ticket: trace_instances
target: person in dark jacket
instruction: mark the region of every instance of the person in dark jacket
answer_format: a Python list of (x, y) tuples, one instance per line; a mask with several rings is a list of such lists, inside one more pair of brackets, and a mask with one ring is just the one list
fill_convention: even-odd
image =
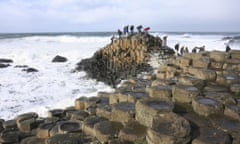
[(227, 45), (226, 48), (226, 52), (229, 52), (231, 49), (229, 45)]
[(137, 26), (137, 29), (140, 34), (142, 31), (143, 26), (142, 25), (138, 25), (140, 26)]
[(122, 32), (119, 28), (118, 31), (119, 38), (121, 38), (122, 34)]
[(134, 25), (131, 25), (130, 28), (131, 35), (133, 35), (134, 31)]

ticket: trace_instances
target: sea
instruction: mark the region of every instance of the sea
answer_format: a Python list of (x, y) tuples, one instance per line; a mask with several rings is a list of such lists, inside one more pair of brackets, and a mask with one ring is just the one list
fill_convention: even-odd
[[(14, 60), (10, 67), (0, 68), (0, 119), (4, 119), (6, 120), (13, 119), (20, 114), (30, 112), (36, 112), (42, 117), (46, 117), (49, 110), (54, 109), (63, 109), (74, 105), (74, 100), (83, 96), (89, 97), (96, 96), (99, 91), (113, 92), (114, 89), (103, 83), (87, 77), (87, 74), (83, 71), (79, 72), (75, 72), (74, 69), (77, 63), (86, 58), (90, 57), (98, 50), (111, 42), (111, 38), (113, 35), (117, 36), (116, 32), (79, 32), (75, 33), (12, 33), (8, 34), (2, 33), (0, 35), (0, 58), (10, 59)], [(173, 47), (177, 42), (182, 46), (186, 46), (190, 50), (197, 46), (198, 47), (205, 46), (206, 51), (211, 51), (216, 50), (221, 51), (225, 51), (226, 45), (230, 45), (231, 49), (236, 49), (240, 50), (240, 33), (220, 33), (176, 32), (150, 32), (151, 35), (162, 37), (167, 36), (167, 42), (168, 46)], [(50, 61), (57, 55), (58, 55), (68, 58), (67, 62), (61, 63), (53, 63)], [(38, 72), (28, 73), (20, 66), (26, 66), (34, 68), (38, 70)]]

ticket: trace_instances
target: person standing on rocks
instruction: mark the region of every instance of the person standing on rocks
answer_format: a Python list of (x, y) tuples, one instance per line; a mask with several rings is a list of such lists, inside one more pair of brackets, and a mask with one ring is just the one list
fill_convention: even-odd
[(128, 32), (129, 26), (128, 25), (126, 26), (124, 26), (123, 31), (126, 37), (128, 36), (128, 34), (129, 30)]
[(174, 47), (174, 48), (176, 51), (178, 53), (180, 45), (179, 44), (178, 42)]
[(111, 38), (111, 43), (112, 45), (115, 38), (115, 36), (114, 34)]
[(143, 26), (142, 25), (138, 25), (140, 26), (137, 26), (138, 33), (141, 33), (142, 31)]
[(131, 35), (133, 35), (134, 31), (134, 25), (131, 25), (130, 28)]
[(119, 28), (118, 31), (119, 38), (121, 38), (122, 34), (122, 32)]
[(226, 48), (226, 52), (229, 52), (231, 49), (229, 45), (227, 45)]
[(163, 48), (166, 48), (167, 46), (167, 36), (164, 36), (163, 39)]
[(189, 51), (188, 47), (185, 47), (185, 53), (189, 53)]
[(185, 52), (184, 46), (182, 46), (180, 50), (181, 57), (182, 56), (183, 56)]

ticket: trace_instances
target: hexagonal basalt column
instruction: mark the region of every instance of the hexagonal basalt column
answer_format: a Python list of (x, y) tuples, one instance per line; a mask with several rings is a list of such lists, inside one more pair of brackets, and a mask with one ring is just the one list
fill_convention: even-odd
[(135, 104), (133, 103), (126, 102), (123, 102), (115, 104), (112, 106), (111, 120), (121, 122), (123, 123), (128, 121), (130, 119), (135, 117)]
[(174, 86), (172, 90), (173, 92), (172, 91), (173, 96), (173, 100), (174, 102), (185, 103), (191, 103), (193, 98), (194, 98), (199, 95), (199, 91), (196, 87), (189, 85), (178, 85)]
[(174, 104), (170, 101), (165, 100), (161, 100), (158, 98), (145, 98), (147, 99), (142, 99), (138, 101), (137, 100), (136, 107), (136, 120), (141, 124), (148, 127), (152, 127), (152, 123), (153, 117), (162, 112), (171, 112), (173, 110), (174, 106)]
[(197, 114), (204, 116), (208, 116), (214, 114), (222, 114), (223, 112), (223, 105), (219, 102), (213, 99), (202, 97), (198, 97), (194, 99), (193, 99), (192, 103), (193, 109)]
[(191, 139), (190, 135), (191, 129), (190, 125), (188, 121), (182, 117), (172, 112), (167, 112), (169, 113), (163, 113), (158, 115), (154, 117), (153, 121), (153, 125), (151, 129), (150, 127), (147, 132), (147, 139), (148, 143), (152, 144), (156, 144), (160, 142), (162, 144), (188, 144)]

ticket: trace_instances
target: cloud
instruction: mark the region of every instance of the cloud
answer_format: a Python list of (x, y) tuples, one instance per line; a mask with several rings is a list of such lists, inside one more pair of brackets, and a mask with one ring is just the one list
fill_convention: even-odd
[(203, 30), (208, 27), (209, 29), (222, 30), (223, 28), (228, 29), (240, 30), (236, 25), (240, 25), (240, 19), (238, 6), (240, 3), (238, 0), (161, 0), (82, 0), (39, 0), (35, 1), (29, 0), (0, 0), (0, 20), (4, 23), (0, 23), (0, 31), (41, 31), (45, 30), (50, 31), (89, 31), (114, 30), (126, 24), (141, 24), (151, 26), (153, 30), (163, 30), (167, 31), (176, 30), (181, 31), (193, 30), (197, 31), (199, 29)]

